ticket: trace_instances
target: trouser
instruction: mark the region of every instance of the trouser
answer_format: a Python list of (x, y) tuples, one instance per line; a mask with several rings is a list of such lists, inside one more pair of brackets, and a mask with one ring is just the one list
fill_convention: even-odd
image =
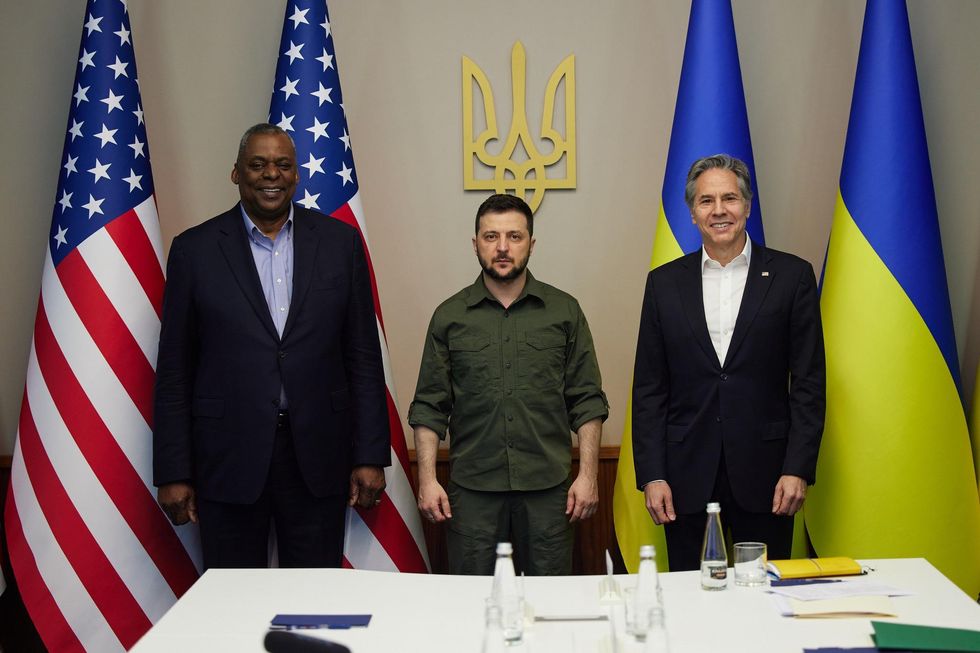
[(342, 560), (347, 497), (342, 496), (314, 497), (305, 484), (298, 466), (287, 413), (282, 411), (278, 420), (273, 454), (266, 485), (259, 499), (254, 504), (236, 504), (197, 499), (204, 568), (263, 568), (268, 566), (268, 552), (270, 525), (274, 523), (280, 567), (340, 567)]
[(490, 492), (470, 490), (450, 482), (448, 492), (453, 517), (448, 523), (448, 553), (450, 574), (492, 575), (494, 571), (496, 543), (506, 541), (512, 542), (516, 572), (531, 575), (567, 575), (571, 574), (573, 533), (569, 518), (565, 513), (568, 489), (571, 481), (567, 481), (546, 490)]
[[(731, 542), (757, 541), (766, 543), (768, 559), (787, 559), (791, 554), (794, 518), (766, 513), (749, 512), (741, 508), (735, 500), (731, 489), (724, 458), (722, 454), (710, 501), (721, 503), (721, 519), (723, 532), (730, 534)], [(670, 572), (700, 569), (700, 557), (707, 516), (705, 511), (692, 514), (678, 514), (675, 521), (665, 525), (668, 560)]]

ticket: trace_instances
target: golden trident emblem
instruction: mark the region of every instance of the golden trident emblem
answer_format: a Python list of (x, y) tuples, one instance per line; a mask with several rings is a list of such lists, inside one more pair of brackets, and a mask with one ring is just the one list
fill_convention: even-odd
[[(465, 55), (462, 59), (463, 112), (463, 162), (465, 190), (492, 190), (500, 194), (512, 189), (517, 195), (526, 196), (528, 190), (533, 191), (529, 204), (533, 212), (540, 206), (545, 189), (574, 189), (576, 185), (575, 111), (575, 80), (574, 55), (567, 56), (551, 74), (545, 92), (541, 126), (541, 140), (551, 141), (553, 147), (549, 153), (540, 153), (529, 130), (526, 112), (526, 57), (523, 45), (519, 40), (512, 48), (511, 59), (513, 110), (510, 131), (499, 154), (492, 154), (487, 151), (487, 142), (499, 139), (492, 89), (483, 70)], [(487, 126), (477, 137), (473, 130), (473, 81), (480, 87)], [(564, 137), (554, 126), (554, 113), (557, 88), (564, 78)], [(494, 171), (491, 179), (477, 179), (474, 175), (474, 162), (475, 158)], [(565, 156), (565, 178), (549, 178), (545, 170), (558, 163)], [(514, 157), (520, 144), (527, 156), (527, 161), (516, 161)]]

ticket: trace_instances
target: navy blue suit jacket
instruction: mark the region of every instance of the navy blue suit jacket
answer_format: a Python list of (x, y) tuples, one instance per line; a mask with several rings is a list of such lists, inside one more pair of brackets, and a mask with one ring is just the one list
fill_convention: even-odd
[(798, 475), (813, 484), (825, 413), (825, 363), (821, 322), (814, 273), (809, 263), (797, 257), (753, 243), (748, 275), (726, 360), (720, 364), (707, 331), (702, 289), (701, 249), (649, 272), (643, 303), (634, 374), (632, 413), (632, 435), (637, 485), (660, 478), (671, 486), (675, 510), (681, 515), (703, 511), (713, 488), (724, 447), (726, 469), (735, 499), (744, 510), (769, 513), (777, 480), (782, 474)]
[(252, 503), (264, 488), (272, 454), (281, 386), (288, 399), (293, 441), (303, 479), (314, 496), (347, 494), (352, 466), (363, 464), (385, 466), (390, 463), (390, 437), (384, 376), (366, 257), (359, 233), (347, 224), (294, 205), (293, 285), (289, 312), (281, 339), (272, 321), (247, 238), (239, 206), (177, 236), (171, 247), (163, 309), (155, 395), (154, 454), (154, 484), (189, 481), (201, 498), (232, 503)]

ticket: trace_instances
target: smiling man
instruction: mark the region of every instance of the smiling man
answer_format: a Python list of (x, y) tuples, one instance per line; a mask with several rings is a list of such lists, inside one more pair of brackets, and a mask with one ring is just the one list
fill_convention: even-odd
[[(493, 574), (496, 542), (512, 541), (517, 566), (529, 575), (570, 575), (572, 556), (572, 523), (593, 516), (598, 504), (598, 454), (602, 424), (609, 413), (590, 332), (578, 302), (568, 294), (535, 279), (526, 268), (534, 247), (532, 211), (520, 197), (494, 194), (478, 208), (472, 245), (483, 272), (474, 283), (443, 302), (433, 315), (426, 338), (415, 396), (408, 419), (413, 428), (419, 469), (418, 507), (425, 518), (435, 523), (448, 521), (448, 547), (450, 574)], [(450, 439), (451, 477), (447, 492), (436, 479), (436, 458), (439, 441), (448, 435)], [(571, 430), (579, 433), (580, 471), (573, 481), (570, 477)]]
[(684, 196), (703, 241), (702, 249), (650, 271), (644, 296), (634, 372), (632, 430), (636, 477), (654, 523), (665, 525), (670, 570), (698, 569), (707, 502), (722, 503), (722, 520), (735, 541), (767, 542), (770, 558), (790, 558), (793, 526), (792, 517), (803, 505), (807, 484), (813, 484), (825, 413), (825, 362), (816, 283), (811, 265), (798, 257), (767, 248), (748, 239), (745, 229), (752, 201), (751, 181), (746, 163), (722, 153), (698, 160), (690, 167)]
[(169, 255), (157, 367), (153, 468), (159, 503), (175, 525), (199, 521), (205, 567), (267, 567), (270, 526), (274, 524), (281, 567), (339, 567), (342, 561), (346, 505), (375, 506), (385, 485), (383, 467), (390, 463), (390, 441), (384, 378), (369, 276), (361, 238), (354, 228), (291, 203), (298, 179), (295, 150), (290, 137), (278, 127), (264, 122), (244, 132), (231, 176), (242, 200), (236, 207), (174, 238)]

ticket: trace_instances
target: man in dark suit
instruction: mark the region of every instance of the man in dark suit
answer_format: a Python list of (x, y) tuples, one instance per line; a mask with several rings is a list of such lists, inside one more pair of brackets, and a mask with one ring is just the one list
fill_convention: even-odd
[(632, 408), (634, 461), (638, 486), (644, 491), (647, 508), (656, 524), (664, 524), (671, 570), (698, 569), (707, 502), (721, 502), (723, 524), (730, 529), (733, 540), (767, 542), (770, 558), (790, 557), (794, 514), (802, 507), (808, 482), (813, 483), (825, 412), (825, 366), (821, 323), (814, 273), (808, 262), (751, 241), (744, 232), (752, 201), (750, 174), (745, 163), (724, 154), (696, 160), (689, 172), (684, 196), (704, 242), (702, 249), (650, 271), (644, 297), (636, 357)]
[(244, 134), (230, 179), (239, 187), (241, 202), (232, 209), (174, 238), (169, 257), (157, 370), (154, 437), (154, 478), (159, 502), (174, 524), (199, 521), (205, 567), (265, 567), (271, 522), (275, 525), (280, 565), (296, 567), (340, 566), (347, 504), (373, 508), (385, 486), (383, 467), (390, 463), (390, 439), (382, 363), (367, 264), (360, 236), (354, 228), (291, 203), (298, 175), (294, 144), (281, 128), (263, 122)]

